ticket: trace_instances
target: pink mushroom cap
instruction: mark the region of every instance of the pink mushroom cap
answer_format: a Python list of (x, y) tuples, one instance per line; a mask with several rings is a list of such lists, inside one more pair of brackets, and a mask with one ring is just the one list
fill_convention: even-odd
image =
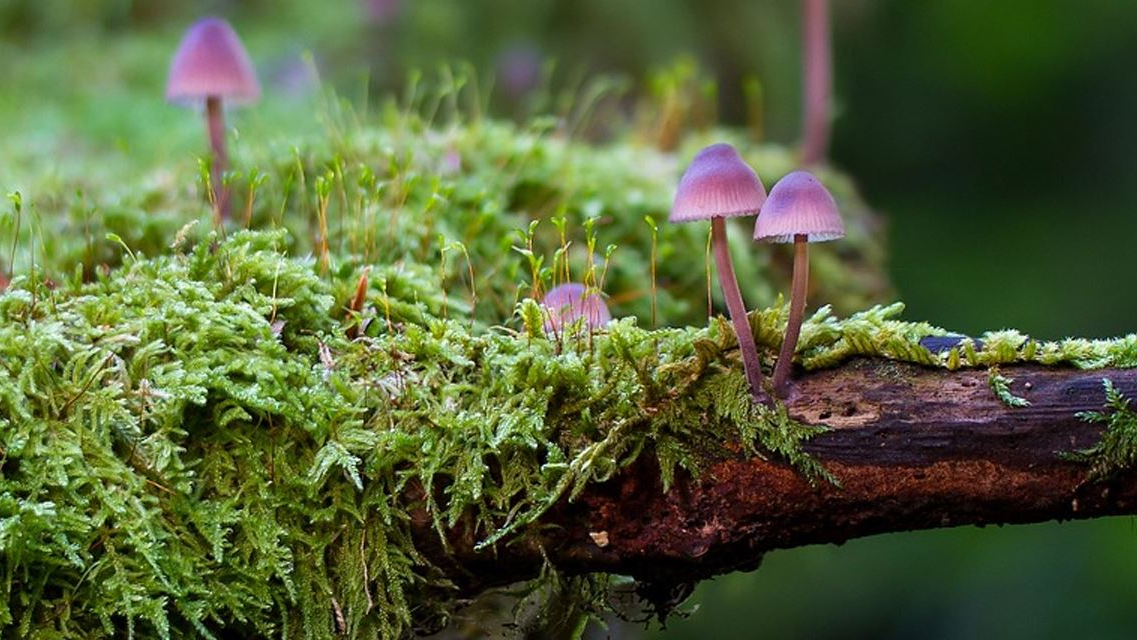
[(261, 91), (253, 65), (237, 34), (225, 20), (218, 18), (204, 18), (193, 24), (187, 31), (171, 63), (166, 92), (166, 100), (177, 103), (196, 103), (211, 97), (218, 97), (228, 103), (245, 104), (255, 102), (260, 98)]
[(697, 221), (715, 218), (754, 215), (758, 213), (766, 199), (766, 191), (756, 173), (741, 157), (732, 145), (725, 143), (717, 143), (704, 148), (696, 154), (680, 181), (674, 198), (669, 219), (671, 223)]
[(845, 236), (845, 229), (835, 201), (831, 194), (817, 178), (807, 171), (795, 171), (785, 176), (773, 186), (755, 224), (754, 239), (783, 243), (794, 242), (794, 235), (806, 235), (809, 242), (834, 240)]
[(555, 287), (547, 292), (541, 303), (548, 311), (544, 329), (548, 332), (552, 332), (583, 319), (588, 327), (597, 328), (604, 326), (612, 319), (610, 313), (600, 294), (589, 291), (584, 285), (576, 283), (567, 283)]

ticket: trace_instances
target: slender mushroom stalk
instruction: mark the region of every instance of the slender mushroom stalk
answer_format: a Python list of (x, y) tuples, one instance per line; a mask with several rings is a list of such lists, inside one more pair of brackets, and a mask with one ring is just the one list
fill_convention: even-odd
[(223, 114), (223, 104), (238, 104), (255, 102), (260, 97), (260, 89), (253, 66), (237, 35), (228, 23), (218, 18), (205, 18), (192, 25), (187, 31), (171, 63), (166, 92), (166, 100), (177, 103), (200, 104), (204, 100), (208, 130), (212, 154), (211, 178), (215, 215), (219, 222), (229, 217), (229, 194), (224, 185), (224, 174), (228, 167)]
[(808, 242), (835, 240), (845, 235), (843, 223), (832, 195), (813, 175), (805, 171), (796, 171), (786, 176), (773, 187), (755, 226), (754, 239), (794, 244), (794, 255), (789, 314), (786, 331), (773, 375), (774, 392), (784, 398), (788, 388), (789, 377), (803, 319), (808, 285)]
[(794, 234), (794, 253), (790, 305), (786, 333), (779, 354), (778, 360), (773, 373), (773, 385), (776, 392), (783, 394), (787, 382), (803, 319), (807, 292), (809, 267), (808, 260), (808, 236), (804, 234)]
[(822, 160), (827, 152), (831, 124), (830, 107), (830, 98), (832, 82), (832, 70), (828, 0), (802, 0), (802, 15), (803, 23), (802, 38), (804, 113), (803, 123), (802, 164), (810, 167)]
[(215, 207), (220, 219), (226, 219), (229, 213), (228, 200), (228, 192), (223, 183), (224, 174), (228, 169), (228, 161), (224, 133), (224, 124), (220, 98), (216, 96), (209, 96), (206, 100), (207, 123), (212, 154), (211, 179)]
[(721, 286), (731, 320), (734, 327), (743, 361), (744, 371), (756, 402), (760, 402), (765, 394), (761, 391), (762, 374), (756, 346), (746, 310), (737, 281), (728, 248), (725, 219), (720, 217), (712, 219), (712, 247)]
[(755, 402), (763, 402), (766, 396), (762, 388), (762, 374), (757, 349), (729, 253), (726, 232), (726, 218), (757, 214), (766, 199), (765, 189), (755, 172), (742, 159), (732, 145), (721, 143), (708, 146), (696, 154), (681, 180), (676, 193), (669, 219), (671, 223), (710, 220), (712, 225), (712, 242), (718, 275), (742, 356), (744, 371)]

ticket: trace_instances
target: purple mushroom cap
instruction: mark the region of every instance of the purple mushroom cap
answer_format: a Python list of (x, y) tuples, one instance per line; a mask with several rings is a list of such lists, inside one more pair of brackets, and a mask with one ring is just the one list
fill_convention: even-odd
[(542, 305), (548, 310), (545, 327), (546, 332), (553, 332), (583, 319), (588, 327), (593, 328), (602, 327), (611, 320), (610, 312), (600, 295), (594, 292), (590, 293), (584, 285), (576, 283), (567, 283), (555, 287), (547, 292), (542, 301)]
[(754, 239), (785, 243), (794, 242), (794, 235), (807, 235), (809, 242), (834, 240), (845, 236), (845, 229), (834, 198), (819, 180), (807, 171), (795, 171), (780, 179), (772, 189), (755, 226)]
[(712, 218), (756, 215), (766, 199), (766, 191), (756, 173), (740, 156), (734, 147), (726, 143), (719, 143), (708, 146), (697, 153), (681, 179), (675, 195), (669, 219), (671, 223), (707, 220)]
[(227, 103), (252, 103), (259, 99), (261, 91), (252, 62), (232, 27), (225, 20), (218, 18), (204, 18), (192, 25), (187, 31), (171, 63), (166, 92), (166, 100), (177, 103), (196, 103), (211, 97), (221, 98)]

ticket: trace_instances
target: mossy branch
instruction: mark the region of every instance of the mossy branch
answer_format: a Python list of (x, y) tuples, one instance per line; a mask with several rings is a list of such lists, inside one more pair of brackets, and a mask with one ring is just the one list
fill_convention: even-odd
[[(360, 287), (353, 267), (331, 282), (318, 277), (316, 260), (285, 255), (286, 232), (241, 232), (192, 238), (172, 255), (131, 260), (130, 265), (62, 291), (21, 273), (0, 299), (0, 549), (0, 589), (9, 594), (0, 612), (0, 628), (56, 625), (61, 637), (84, 637), (73, 629), (97, 627), (96, 636), (225, 637), (397, 637), (439, 627), (465, 594), (536, 576), (620, 573), (665, 586), (755, 564), (770, 549), (890, 531), (973, 522), (1012, 522), (1124, 512), (1132, 505), (1124, 479), (1133, 459), (1133, 418), (1124, 399), (1137, 388), (1137, 335), (1109, 341), (1038, 342), (1014, 331), (989, 332), (976, 340), (952, 338), (929, 324), (901, 320), (902, 304), (874, 307), (842, 319), (823, 308), (804, 324), (797, 359), (804, 371), (786, 405), (767, 409), (751, 402), (732, 329), (720, 318), (703, 327), (646, 330), (627, 316), (592, 334), (582, 328), (546, 336), (534, 300), (519, 301), (510, 325), (487, 328), (444, 316), (448, 307), (428, 269), (410, 262), (376, 266), (360, 312), (349, 308)], [(779, 305), (750, 315), (751, 325), (768, 365), (786, 314)], [(1120, 488), (1110, 493), (1086, 482), (1091, 467)], [(60, 622), (53, 612), (67, 600), (72, 618)], [(570, 589), (587, 601), (592, 590)]]
[[(265, 187), (245, 210), (251, 230), (209, 234), (200, 202), (186, 196), (184, 179), (163, 179), (103, 191), (82, 171), (83, 197), (63, 199), (57, 178), (28, 184), (39, 214), (30, 234), (18, 193), (0, 226), (10, 284), (0, 296), (0, 566), (0, 636), (31, 628), (62, 638), (135, 637), (399, 638), (440, 627), (468, 593), (523, 577), (589, 575), (547, 587), (593, 607), (611, 570), (666, 584), (754, 564), (765, 549), (927, 524), (871, 511), (898, 464), (861, 461), (882, 442), (901, 453), (937, 414), (914, 414), (913, 398), (951, 397), (950, 388), (912, 389), (898, 382), (908, 375), (958, 381), (947, 371), (1001, 367), (999, 377), (972, 390), (987, 402), (1023, 397), (1033, 403), (1009, 414), (1026, 421), (1048, 406), (1023, 386), (1022, 363), (1099, 369), (1091, 386), (1100, 397), (1107, 368), (1137, 367), (1137, 335), (1109, 341), (1038, 342), (1012, 330), (992, 333), (938, 351), (924, 342), (946, 334), (930, 324), (900, 320), (901, 304), (864, 308), (885, 296), (880, 234), (848, 181), (831, 175), (851, 235), (839, 251), (821, 248), (811, 257), (820, 275), (816, 298), (833, 302), (804, 324), (795, 360), (806, 371), (802, 398), (817, 379), (832, 406), (812, 414), (796, 395), (787, 407), (759, 408), (750, 401), (733, 332), (722, 318), (705, 319), (701, 231), (663, 226), (646, 238), (640, 220), (665, 218), (676, 173), (675, 156), (617, 147), (594, 148), (492, 122), (424, 138), (422, 125), (396, 121), (310, 146), (266, 147), (246, 164), (263, 168)], [(617, 320), (595, 333), (568, 331), (547, 337), (535, 292), (581, 274), (608, 296)], [(776, 302), (779, 255), (760, 248), (749, 272), (752, 331), (768, 370), (783, 334), (785, 307)], [(874, 400), (862, 377), (876, 371), (897, 379), (887, 393), (910, 402), (881, 433), (845, 429)], [(1080, 451), (1113, 478), (1125, 474), (1127, 434), (1091, 450), (1100, 426), (1086, 425), (1086, 440), (1056, 442), (1050, 451)], [(768, 146), (746, 151), (770, 180), (793, 167), (794, 154)], [(933, 442), (967, 442), (971, 421), (962, 417), (934, 432)], [(902, 495), (884, 501), (925, 513), (929, 497)], [(441, 175), (436, 163), (457, 151), (463, 170)], [(1062, 414), (1102, 408), (1088, 397)], [(646, 329), (652, 310), (672, 328)], [(607, 245), (602, 264), (594, 253), (598, 239)], [(644, 286), (654, 264), (659, 288)]]
[[(1131, 449), (1133, 416), (1122, 398), (1137, 393), (1137, 369), (1082, 370), (1029, 364), (1002, 367), (1016, 394), (1030, 401), (1029, 405), (1010, 406), (991, 390), (988, 371), (935, 369), (876, 358), (855, 360), (801, 377), (787, 406), (791, 420), (830, 428), (803, 445), (841, 484), (814, 483), (784, 463), (757, 455), (728, 456), (706, 467), (698, 477), (680, 473), (666, 492), (654, 456), (645, 456), (606, 483), (590, 485), (571, 502), (563, 501), (547, 512), (531, 536), (490, 553), (479, 553), (456, 536), (447, 554), (430, 541), (431, 530), (416, 531), (429, 558), (454, 568), (457, 582), (468, 592), (536, 575), (547, 560), (566, 573), (604, 572), (631, 575), (642, 581), (676, 585), (739, 569), (754, 569), (768, 550), (837, 542), (874, 534), (951, 526), (1022, 523), (1137, 513), (1137, 476), (1109, 461)], [(1098, 468), (1108, 463), (1108, 478)]]

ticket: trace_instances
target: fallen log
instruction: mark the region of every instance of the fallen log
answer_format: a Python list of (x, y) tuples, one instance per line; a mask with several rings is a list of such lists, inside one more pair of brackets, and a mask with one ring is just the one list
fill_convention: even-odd
[(453, 531), (448, 551), (442, 547), (429, 517), (420, 512), (415, 519), (415, 537), (421, 551), (468, 594), (537, 575), (546, 559), (566, 574), (601, 572), (629, 575), (652, 585), (683, 585), (726, 572), (754, 569), (769, 550), (843, 541), (874, 534), (955, 526), (1024, 523), (1137, 513), (1137, 482), (1131, 473), (1091, 483), (1087, 465), (1062, 454), (1094, 446), (1104, 427), (1077, 417), (1080, 412), (1101, 410), (1105, 401), (1102, 380), (1108, 378), (1125, 396), (1137, 395), (1137, 369), (1084, 370), (1033, 365), (1003, 366), (1001, 374), (1012, 381), (1009, 391), (1030, 402), (1028, 406), (1008, 406), (991, 390), (988, 369), (948, 371), (878, 359), (856, 359), (836, 368), (799, 376), (787, 404), (793, 419), (831, 428), (805, 445), (840, 483), (812, 482), (784, 463), (759, 457), (729, 457), (712, 462), (698, 477), (683, 476), (665, 493), (653, 456), (645, 455), (610, 481), (590, 487), (574, 501), (558, 504), (518, 539), (479, 553), (469, 532)]

